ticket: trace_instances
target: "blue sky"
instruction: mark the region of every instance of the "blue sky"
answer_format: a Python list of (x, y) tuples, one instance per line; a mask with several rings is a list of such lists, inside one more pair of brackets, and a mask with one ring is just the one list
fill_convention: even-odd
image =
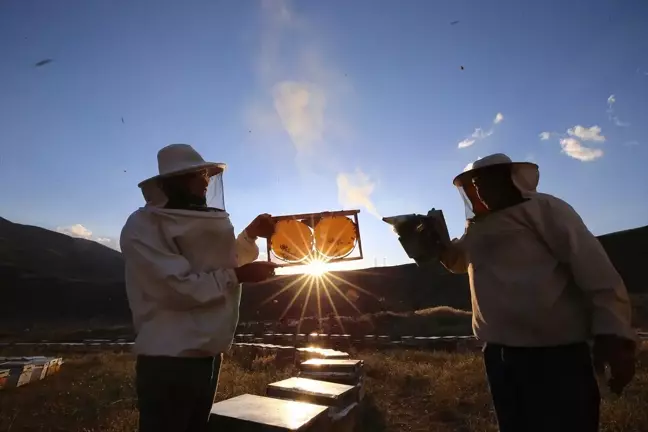
[[(443, 208), (452, 236), (460, 236), (464, 225), (462, 200), (450, 181), (470, 161), (497, 151), (541, 165), (540, 189), (570, 201), (596, 234), (645, 225), (648, 220), (648, 182), (645, 177), (648, 143), (648, 4), (640, 0), (519, 2), (511, 0), (438, 2), (425, 0), (283, 1), (13, 1), (0, 2), (0, 217), (84, 236), (112, 244), (129, 214), (143, 203), (136, 183), (156, 173), (156, 150), (171, 142), (191, 143), (208, 159), (229, 163), (225, 180), (227, 208), (239, 230), (258, 213), (286, 214), (360, 207), (365, 260), (360, 266), (403, 263), (407, 260), (391, 230), (375, 216), (428, 211), (429, 207)], [(49, 57), (54, 61), (39, 68), (34, 64)]]

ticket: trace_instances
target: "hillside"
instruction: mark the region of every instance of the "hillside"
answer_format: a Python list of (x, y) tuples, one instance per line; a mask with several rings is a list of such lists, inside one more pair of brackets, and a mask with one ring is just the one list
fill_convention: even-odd
[[(129, 323), (130, 317), (123, 284), (123, 260), (118, 252), (91, 241), (73, 238), (40, 228), (12, 223), (0, 218), (0, 323), (5, 328), (26, 328), (36, 322), (61, 325), (67, 322), (96, 322), (116, 324)], [(466, 275), (452, 275), (440, 266), (426, 270), (409, 265), (333, 273), (329, 276), (328, 291), (339, 315), (349, 316), (384, 311), (408, 311), (440, 305), (446, 305), (463, 309), (470, 309)], [(308, 289), (304, 289), (292, 305), (288, 307), (299, 286), (306, 285), (305, 281), (294, 283), (292, 287), (271, 300), (264, 302), (300, 277), (292, 275), (279, 278), (270, 282), (245, 287), (241, 308), (241, 321), (277, 320), (287, 308), (285, 318), (297, 318), (301, 316)], [(600, 240), (624, 278), (630, 291), (638, 294), (647, 290), (641, 272), (643, 262), (648, 262), (648, 226), (601, 236)], [(305, 316), (318, 316), (317, 287), (313, 284), (312, 295), (304, 312)], [(320, 305), (322, 315), (333, 313), (328, 297), (322, 293)]]

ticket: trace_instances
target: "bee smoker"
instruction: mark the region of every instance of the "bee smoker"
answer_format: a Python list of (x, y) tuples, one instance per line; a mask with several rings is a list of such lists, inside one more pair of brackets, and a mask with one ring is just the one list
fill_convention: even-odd
[(399, 236), (399, 240), (408, 257), (414, 260), (419, 267), (423, 266), (434, 261), (438, 261), (442, 250), (450, 241), (449, 234), (442, 210), (431, 209), (427, 215), (412, 214), (394, 216), (383, 218), (383, 221), (393, 226), (395, 233)]

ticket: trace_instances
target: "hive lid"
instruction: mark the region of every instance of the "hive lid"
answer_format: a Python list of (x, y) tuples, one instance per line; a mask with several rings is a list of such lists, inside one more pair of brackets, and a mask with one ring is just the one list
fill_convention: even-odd
[(328, 366), (338, 366), (357, 367), (363, 365), (363, 360), (351, 359), (311, 359), (300, 363), (303, 365), (315, 367)]
[(293, 377), (288, 379), (270, 384), (267, 386), (297, 391), (301, 393), (315, 395), (322, 395), (336, 398), (348, 392), (353, 390), (353, 386), (322, 381), (305, 378)]
[(298, 402), (247, 394), (236, 397), (212, 405), (211, 416), (225, 417), (267, 426), (271, 426), (288, 430), (297, 430), (313, 422), (321, 415), (326, 415), (328, 407), (302, 402)]

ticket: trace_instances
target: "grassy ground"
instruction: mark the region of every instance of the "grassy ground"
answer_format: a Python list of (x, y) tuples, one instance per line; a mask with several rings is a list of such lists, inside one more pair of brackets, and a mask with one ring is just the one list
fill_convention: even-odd
[[(387, 352), (362, 352), (358, 356), (366, 361), (368, 374), (366, 408), (363, 417), (365, 431), (404, 431), (475, 432), (496, 431), (479, 354), (455, 354), (396, 350)], [(125, 354), (102, 353), (68, 355), (60, 373), (43, 381), (16, 389), (0, 391), (0, 431), (121, 432), (134, 431), (137, 417), (133, 384), (134, 365), (132, 356)], [(648, 396), (648, 350), (645, 346), (640, 355), (639, 373), (622, 400), (606, 399), (603, 406), (602, 431), (612, 432), (648, 430), (648, 411), (644, 406)], [(249, 368), (244, 368), (227, 358), (222, 371), (217, 398), (221, 400), (244, 393), (263, 394), (266, 385), (295, 373), (290, 369), (276, 370), (267, 359), (260, 359)], [(9, 355), (21, 355), (25, 352), (4, 352)]]

